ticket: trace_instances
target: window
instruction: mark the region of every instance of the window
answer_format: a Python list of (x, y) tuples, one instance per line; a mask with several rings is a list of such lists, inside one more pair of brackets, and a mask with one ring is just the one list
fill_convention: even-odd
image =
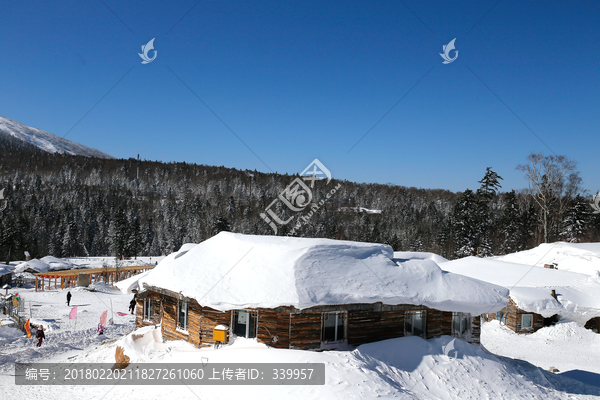
[(257, 311), (237, 310), (232, 313), (233, 323), (234, 330), (233, 331), (235, 335), (239, 337), (252, 338), (256, 337)]
[(322, 313), (322, 324), (321, 341), (326, 343), (331, 342), (337, 342), (345, 340), (346, 338), (345, 330), (346, 326), (346, 312), (342, 311), (343, 312), (328, 312)]
[(532, 327), (532, 314), (522, 314), (521, 317), (521, 329), (531, 329)]
[(188, 330), (188, 302), (183, 300), (180, 300), (178, 306), (178, 313), (177, 328), (181, 330), (186, 331)]
[(143, 319), (146, 321), (153, 321), (154, 307), (152, 300), (148, 298), (147, 298), (145, 299), (144, 300), (144, 314)]
[(404, 328), (406, 336), (424, 336), (425, 332), (425, 323), (426, 311), (406, 311), (405, 314), (405, 328)]
[(452, 336), (459, 337), (463, 337), (470, 333), (471, 322), (471, 318), (470, 314), (466, 313), (458, 312), (452, 312)]

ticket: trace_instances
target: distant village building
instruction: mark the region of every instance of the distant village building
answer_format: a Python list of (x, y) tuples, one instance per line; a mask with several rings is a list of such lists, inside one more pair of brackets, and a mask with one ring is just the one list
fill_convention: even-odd
[(489, 321), (496, 319), (517, 333), (531, 333), (562, 320), (574, 321), (596, 332), (600, 331), (600, 275), (592, 276), (545, 267), (540, 267), (490, 259), (485, 259), (474, 257), (468, 257), (439, 264), (443, 270), (471, 277), (486, 282), (502, 286), (510, 290), (510, 300), (504, 309), (495, 312), (491, 310), (483, 315), (483, 319)]
[(224, 232), (198, 245), (188, 245), (164, 259), (156, 268), (137, 280), (132, 278), (117, 285), (121, 288), (138, 291), (135, 326), (160, 325), (164, 340), (185, 340), (199, 347), (208, 346), (237, 337), (252, 338), (275, 348), (314, 349), (343, 348), (381, 340), (411, 335), (426, 338), (449, 335), (474, 343), (480, 342), (480, 313), (490, 310), (497, 311), (507, 304), (508, 290), (454, 274), (444, 273), (433, 260), (393, 261), (393, 250), (386, 245), (329, 240), (244, 235)]

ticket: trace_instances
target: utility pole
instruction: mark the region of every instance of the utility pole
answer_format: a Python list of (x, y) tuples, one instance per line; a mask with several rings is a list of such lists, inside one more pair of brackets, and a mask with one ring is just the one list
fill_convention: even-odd
[(137, 166), (136, 183), (136, 199), (138, 198), (139, 180), (139, 171), (140, 157), (138, 152), (137, 159)]

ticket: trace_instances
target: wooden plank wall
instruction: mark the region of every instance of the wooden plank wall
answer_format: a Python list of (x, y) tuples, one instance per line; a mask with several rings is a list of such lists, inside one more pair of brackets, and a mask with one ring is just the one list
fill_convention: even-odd
[(452, 317), (453, 313), (451, 312), (441, 312), (440, 331), (440, 335), (447, 335), (451, 336), (452, 334)]
[(356, 345), (381, 340), (381, 321), (382, 313), (369, 310), (353, 310), (348, 311), (347, 334), (347, 338), (348, 344)]
[[(442, 334), (443, 312), (438, 310), (432, 309), (427, 309), (426, 312), (426, 324), (425, 328), (426, 330), (426, 339), (428, 339), (441, 336)], [(450, 313), (451, 318), (452, 313)]]
[(163, 296), (163, 305), (162, 334), (164, 340), (184, 340), (198, 347), (200, 343), (200, 318), (202, 309), (201, 308), (196, 301), (188, 301), (188, 329), (187, 333), (177, 329), (177, 311), (178, 303), (177, 298), (167, 296)]
[[(149, 292), (145, 299), (138, 299), (136, 303), (136, 307), (135, 311), (136, 317), (136, 328), (152, 325), (159, 324), (161, 321), (161, 305), (162, 297), (157, 293), (153, 292)], [(147, 321), (143, 319), (144, 315), (144, 300), (149, 298), (153, 302), (154, 310), (151, 320)]]
[(481, 324), (481, 320), (480, 316), (472, 316), (471, 321), (471, 334), (470, 338), (466, 338), (469, 343), (480, 343)]
[(199, 347), (206, 347), (214, 345), (216, 343), (213, 339), (213, 330), (218, 325), (225, 325), (231, 328), (231, 311), (223, 312), (204, 307), (200, 310), (199, 321)]
[(311, 349), (320, 348), (321, 342), (321, 313), (300, 312), (302, 313), (292, 313), (289, 323), (290, 323), (290, 336), (289, 340), (290, 344), (289, 348), (296, 349)]
[(276, 327), (277, 342), (273, 345), (276, 347), (281, 348), (290, 348), (290, 325), (291, 313), (287, 311), (283, 311), (281, 312), (277, 312)]
[[(277, 311), (268, 309), (257, 309), (257, 331), (257, 341), (275, 347), (280, 347), (277, 331), (278, 314)], [(289, 316), (286, 324), (289, 325)]]
[(382, 338), (377, 340), (382, 340), (400, 337), (404, 337), (404, 310), (392, 310), (388, 311), (384, 311), (380, 312), (381, 316), (380, 329), (380, 336)]

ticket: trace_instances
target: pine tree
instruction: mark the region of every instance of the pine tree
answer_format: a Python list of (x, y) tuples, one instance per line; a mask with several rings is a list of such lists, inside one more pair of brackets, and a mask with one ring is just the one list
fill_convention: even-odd
[(586, 232), (587, 225), (590, 220), (590, 210), (588, 202), (583, 196), (577, 195), (576, 197), (570, 200), (562, 224), (559, 236), (568, 242), (574, 243), (581, 241)]
[(126, 255), (128, 239), (128, 231), (127, 220), (123, 209), (119, 208), (114, 215), (109, 228), (109, 237), (111, 244), (111, 252), (117, 259), (121, 259)]
[(451, 217), (454, 243), (454, 256), (460, 258), (477, 254), (478, 241), (477, 220), (477, 202), (475, 194), (471, 190), (467, 189), (459, 199), (454, 207), (453, 212)]
[(521, 214), (518, 204), (516, 194), (514, 190), (503, 195), (505, 202), (501, 217), (500, 217), (498, 222), (499, 242), (499, 250), (501, 254), (506, 254), (522, 250), (525, 246), (523, 235), (523, 230)]

